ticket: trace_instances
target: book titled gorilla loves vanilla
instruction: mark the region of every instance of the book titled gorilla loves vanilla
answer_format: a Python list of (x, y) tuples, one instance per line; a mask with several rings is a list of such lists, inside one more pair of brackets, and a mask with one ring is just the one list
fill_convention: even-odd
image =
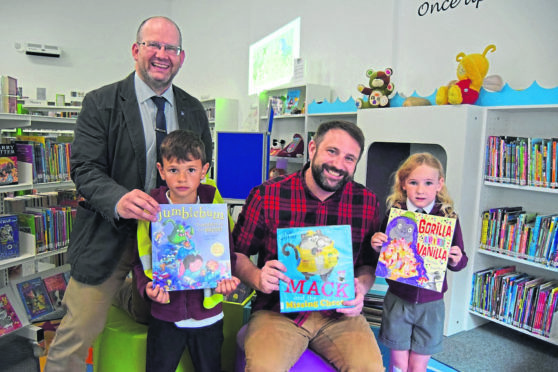
[(439, 292), (442, 290), (447, 264), (455, 227), (456, 219), (391, 208), (385, 233), (389, 238), (382, 246), (376, 271), (376, 276)]

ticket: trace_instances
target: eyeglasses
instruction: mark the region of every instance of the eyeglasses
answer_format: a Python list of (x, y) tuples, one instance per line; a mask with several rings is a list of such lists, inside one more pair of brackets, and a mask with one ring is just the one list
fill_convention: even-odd
[(167, 44), (162, 43), (154, 41), (146, 41), (142, 42), (137, 42), (138, 45), (142, 45), (146, 47), (148, 49), (152, 51), (158, 51), (164, 48), (165, 53), (173, 55), (179, 55), (182, 50), (182, 48), (178, 46)]

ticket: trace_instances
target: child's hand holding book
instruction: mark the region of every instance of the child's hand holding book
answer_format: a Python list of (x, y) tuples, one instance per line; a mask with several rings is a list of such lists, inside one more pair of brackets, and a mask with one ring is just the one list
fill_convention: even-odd
[(240, 283), (240, 281), (237, 277), (233, 276), (229, 279), (224, 279), (220, 281), (219, 282), (215, 290), (216, 293), (222, 294), (226, 296), (232, 293), (237, 287)]
[(373, 249), (377, 252), (380, 252), (383, 244), (387, 242), (388, 238), (386, 234), (381, 232), (377, 232), (372, 236), (371, 241), (371, 245)]
[(169, 293), (162, 288), (161, 286), (157, 285), (153, 288), (153, 282), (149, 282), (146, 287), (146, 293), (149, 298), (153, 301), (158, 302), (163, 304), (167, 304), (171, 302), (170, 301)]

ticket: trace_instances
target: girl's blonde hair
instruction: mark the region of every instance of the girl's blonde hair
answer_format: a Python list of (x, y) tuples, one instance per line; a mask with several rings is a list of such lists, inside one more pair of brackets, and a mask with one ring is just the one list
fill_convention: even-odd
[[(404, 183), (409, 176), (411, 172), (415, 170), (418, 166), (426, 165), (439, 171), (439, 178), (445, 178), (443, 167), (438, 159), (430, 153), (425, 152), (423, 153), (416, 153), (410, 156), (404, 161), (395, 174), (395, 181), (392, 187), (392, 193), (388, 197), (386, 202), (388, 210), (392, 207), (397, 207), (399, 208), (405, 205), (407, 197), (406, 192), (403, 188)], [(454, 209), (453, 201), (449, 195), (445, 182), (441, 189), (436, 196), (436, 202), (441, 204), (441, 210), (446, 217), (456, 218), (457, 214)]]

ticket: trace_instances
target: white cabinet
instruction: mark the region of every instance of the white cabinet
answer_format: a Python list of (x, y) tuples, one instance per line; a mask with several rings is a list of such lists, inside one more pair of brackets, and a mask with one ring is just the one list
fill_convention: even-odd
[[(392, 175), (402, 161), (412, 153), (424, 151), (430, 151), (440, 159), (446, 170), (446, 184), (460, 218), (466, 254), (471, 258), (476, 252), (476, 240), (475, 231), (478, 220), (478, 210), (476, 206), (480, 185), (482, 157), (481, 152), (483, 109), (476, 106), (462, 105), (452, 106), (396, 107), (359, 110), (357, 114), (357, 125), (363, 130), (365, 137), (364, 152), (355, 172), (355, 180), (370, 187), (378, 195), (381, 207), (385, 210), (385, 202), (392, 184)], [(451, 335), (464, 330), (465, 319), (469, 317), (467, 309), (470, 291), (471, 263), (461, 272), (448, 272), (448, 290), (444, 297), (446, 312), (444, 335)]]
[[(493, 208), (520, 206), (527, 212), (535, 212), (542, 215), (558, 213), (558, 189), (528, 186), (522, 186), (509, 183), (492, 182), (481, 180), (479, 194), (474, 235), (475, 243), (471, 264), (473, 271), (480, 271), (488, 268), (515, 265), (518, 272), (526, 273), (535, 277), (558, 280), (558, 268), (549, 266), (535, 261), (531, 258), (516, 257), (513, 252), (480, 246), (481, 226), (481, 212)], [(481, 145), (479, 149), (485, 159), (486, 145), (489, 136), (505, 136), (535, 138), (558, 138), (558, 105), (526, 106), (490, 107), (485, 109), (485, 123)], [(523, 328), (511, 325), (471, 310), (468, 327), (472, 327), (490, 320), (543, 340), (558, 344), (558, 336), (548, 338), (534, 334)], [(555, 316), (554, 331), (558, 327)], [(485, 161), (480, 172), (486, 167)]]

